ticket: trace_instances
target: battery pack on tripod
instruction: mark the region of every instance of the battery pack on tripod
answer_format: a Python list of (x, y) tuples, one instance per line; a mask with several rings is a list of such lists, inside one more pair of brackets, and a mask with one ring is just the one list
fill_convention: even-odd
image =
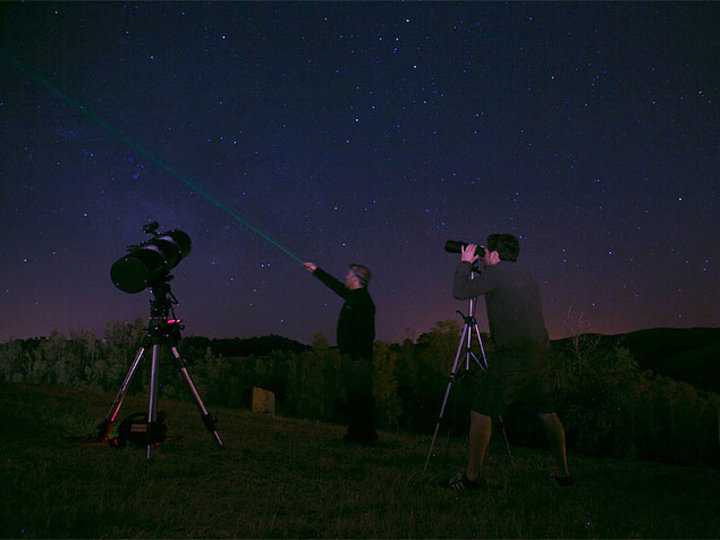
[(110, 440), (111, 447), (122, 448), (126, 446), (128, 442), (138, 447), (145, 447), (149, 445), (158, 445), (166, 440), (167, 434), (167, 427), (164, 422), (166, 415), (164, 412), (160, 411), (155, 422), (147, 422), (148, 415), (144, 412), (133, 413), (122, 421), (118, 428), (118, 436)]

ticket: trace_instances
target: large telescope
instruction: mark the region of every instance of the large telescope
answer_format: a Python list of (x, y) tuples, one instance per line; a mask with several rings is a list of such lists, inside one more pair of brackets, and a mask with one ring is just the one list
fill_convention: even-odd
[(173, 230), (157, 234), (158, 222), (153, 222), (143, 227), (144, 232), (154, 235), (151, 239), (138, 245), (129, 246), (127, 254), (112, 265), (110, 273), (112, 281), (119, 290), (128, 293), (137, 293), (142, 291), (146, 288), (163, 282), (169, 276), (169, 272), (190, 252), (192, 244), (189, 236), (181, 230)]

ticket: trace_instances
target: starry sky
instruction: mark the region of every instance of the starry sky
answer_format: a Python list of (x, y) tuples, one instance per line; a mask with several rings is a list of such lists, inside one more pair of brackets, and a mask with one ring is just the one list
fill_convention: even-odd
[[(0, 341), (88, 330), (102, 337), (106, 323), (147, 317), (151, 292), (123, 293), (110, 281), (110, 268), (131, 246), (150, 239), (142, 226), (158, 220), (161, 231), (180, 229), (192, 238), (192, 250), (173, 270), (172, 288), (187, 335), (246, 338), (274, 333), (309, 344), (319, 331), (332, 343), (341, 300), (306, 271), (299, 261), (311, 261), (340, 278), (350, 263), (362, 262), (374, 271), (370, 289), (377, 305), (377, 339), (392, 342), (419, 336), (468, 307), (451, 295), (452, 275), (460, 256), (443, 251), (446, 239), (482, 242), (492, 232), (511, 232), (521, 239), (520, 261), (531, 268), (540, 285), (547, 326), (553, 339), (584, 331), (612, 334), (653, 327), (716, 327), (720, 322), (720, 117), (720, 3), (470, 3), (41, 2), (0, 4)], [(477, 316), (481, 330), (488, 329), (481, 301)]]

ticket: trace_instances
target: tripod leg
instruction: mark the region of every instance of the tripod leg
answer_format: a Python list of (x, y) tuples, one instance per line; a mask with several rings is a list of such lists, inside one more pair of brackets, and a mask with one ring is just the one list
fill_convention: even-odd
[(487, 370), (488, 366), (487, 359), (484, 348), (481, 336), (478, 325), (474, 324), (474, 329), (478, 343), (480, 347), (481, 354), (483, 361), (481, 368), (483, 372)]
[(152, 427), (156, 421), (157, 415), (157, 398), (159, 375), (159, 344), (153, 344), (152, 355), (152, 362), (148, 416), (147, 433), (148, 437), (147, 446), (147, 459), (150, 460), (152, 455), (152, 449), (154, 442), (151, 438)]
[(207, 410), (197, 390), (187, 369), (186, 364), (179, 354), (177, 349), (174, 345), (171, 349), (177, 365), (190, 388), (200, 411), (202, 420), (208, 430), (214, 437), (219, 447), (223, 448), (224, 446), (223, 442), (215, 426), (214, 420)]
[(513, 459), (509, 443), (504, 424), (503, 420), (501, 415), (499, 415), (498, 420), (500, 424), (506, 448), (510, 461), (514, 473), (516, 470)]
[(141, 346), (128, 372), (112, 405), (108, 414), (102, 423), (98, 427), (98, 441), (101, 442), (106, 438), (119, 412), (127, 392), (129, 385), (143, 355), (145, 349)]
[(446, 390), (438, 418), (427, 457), (425, 463), (423, 471), (423, 475), (426, 473), (434, 447), (440, 426), (450, 394), (453, 383), (456, 379), (456, 375), (460, 359), (462, 355), (462, 351), (465, 345), (465, 338), (468, 332), (468, 328), (467, 324), (464, 328), (449, 377), (449, 381)]
[[(474, 329), (480, 348), (482, 356), (482, 363), (475, 356), (475, 361), (481, 368), (484, 373), (487, 370), (488, 366), (487, 358), (485, 352), (479, 329), (476, 323)], [(513, 461), (510, 447), (503, 420), (500, 414), (498, 418), (503, 436), (504, 441), (513, 471), (516, 471), (515, 466)]]

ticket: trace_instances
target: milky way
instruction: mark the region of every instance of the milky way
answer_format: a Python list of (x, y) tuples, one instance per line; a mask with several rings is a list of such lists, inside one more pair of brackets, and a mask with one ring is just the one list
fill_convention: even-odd
[[(529, 265), (540, 283), (547, 323), (552, 338), (580, 330), (614, 334), (649, 327), (717, 326), (720, 316), (718, 179), (720, 171), (720, 3), (103, 3), (3, 3), (0, 69), (0, 227), (0, 340), (88, 330), (101, 336), (108, 320), (129, 321), (147, 316), (149, 291), (126, 295), (111, 283), (108, 270), (130, 245), (148, 240), (142, 225), (158, 220), (162, 230), (181, 229), (193, 239), (192, 251), (173, 271), (172, 286), (188, 336), (236, 337), (277, 334), (309, 343), (320, 332), (332, 343), (340, 299), (309, 275), (298, 261), (310, 260), (340, 278), (352, 262), (366, 263), (375, 273), (370, 288), (378, 308), (378, 339), (389, 341), (414, 338), (468, 306), (451, 298), (451, 280), (459, 256), (443, 252), (446, 239), (481, 241), (491, 232), (511, 232), (521, 238), (520, 262)], [(479, 323), (487, 329), (481, 304)]]

